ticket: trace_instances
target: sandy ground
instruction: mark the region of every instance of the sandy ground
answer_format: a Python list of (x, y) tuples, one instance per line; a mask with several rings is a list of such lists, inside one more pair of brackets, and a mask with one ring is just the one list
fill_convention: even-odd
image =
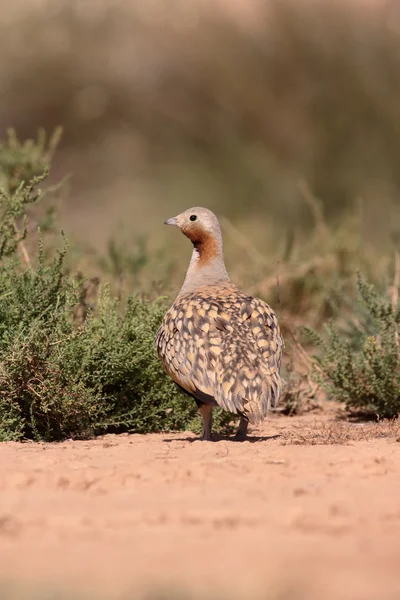
[[(206, 594), (213, 590), (213, 597), (248, 598), (389, 599), (400, 598), (400, 428), (388, 429), (386, 438), (375, 438), (376, 429), (357, 425), (338, 425), (328, 417), (273, 418), (260, 430), (253, 431), (252, 439), (241, 444), (224, 439), (213, 443), (197, 441), (192, 434), (109, 436), (89, 442), (68, 442), (59, 444), (7, 443), (0, 444), (0, 579), (9, 585), (2, 588), (1, 598), (41, 598), (40, 589), (61, 589), (87, 591), (97, 598), (139, 598), (143, 590), (174, 587)], [(64, 597), (79, 598), (72, 591)], [(323, 441), (337, 444), (313, 445)], [(19, 596), (13, 585), (18, 581)]]

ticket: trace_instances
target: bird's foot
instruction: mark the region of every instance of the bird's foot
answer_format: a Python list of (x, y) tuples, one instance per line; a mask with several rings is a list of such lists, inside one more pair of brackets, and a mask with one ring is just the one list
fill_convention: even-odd
[(241, 417), (239, 425), (237, 432), (234, 437), (235, 441), (243, 441), (247, 439), (248, 420), (246, 418), (242, 417)]
[(212, 417), (213, 405), (204, 403), (199, 406), (199, 411), (202, 417), (203, 421), (203, 425), (202, 434), (200, 438), (203, 441), (212, 441)]
[(199, 439), (202, 441), (213, 441), (213, 434), (212, 436), (211, 432), (204, 432), (203, 430), (203, 432)]

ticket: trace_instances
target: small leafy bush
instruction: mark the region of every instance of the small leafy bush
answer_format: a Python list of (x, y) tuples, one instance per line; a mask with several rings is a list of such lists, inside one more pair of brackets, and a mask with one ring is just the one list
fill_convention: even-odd
[(320, 349), (320, 355), (315, 358), (315, 378), (332, 397), (345, 404), (347, 408), (376, 415), (380, 418), (395, 418), (400, 412), (400, 355), (399, 348), (400, 307), (391, 299), (359, 276), (357, 285), (358, 300), (353, 311), (353, 316), (343, 327), (332, 323), (326, 326), (327, 341), (310, 329), (308, 332), (312, 340)]
[(40, 128), (36, 140), (26, 140), (22, 142), (18, 139), (15, 131), (10, 128), (7, 132), (7, 137), (6, 141), (0, 143), (0, 188), (9, 193), (14, 192), (22, 185), (30, 183), (36, 177), (42, 176), (50, 167), (54, 154), (61, 138), (62, 132), (62, 128), (57, 128), (48, 141), (44, 130)]
[[(166, 307), (163, 300), (146, 302), (138, 297), (129, 297), (125, 305), (111, 297), (108, 286), (100, 286), (94, 305), (81, 307), (87, 295), (83, 276), (70, 277), (65, 266), (68, 250), (65, 240), (62, 249), (47, 249), (40, 230), (36, 234), (35, 255), (30, 254), (24, 245), (28, 233), (27, 210), (44, 196), (39, 187), (45, 177), (35, 162), (27, 157), (30, 152), (43, 158), (39, 165), (43, 170), (49, 166), (42, 142), (39, 151), (35, 143), (21, 145), (11, 136), (8, 146), (0, 145), (0, 174), (9, 182), (0, 193), (0, 441), (30, 439), (52, 441), (71, 437), (82, 438), (109, 431), (125, 431), (146, 432), (199, 428), (196, 405), (182, 394), (163, 370), (154, 348), (154, 337)], [(21, 160), (21, 169), (9, 168), (10, 160), (2, 160), (8, 154)], [(232, 419), (231, 415), (219, 413), (217, 424), (227, 427)], [(27, 182), (22, 177), (27, 173), (31, 178)]]
[(120, 310), (117, 302), (110, 299), (105, 290), (101, 295), (97, 311), (88, 315), (83, 324), (75, 326), (73, 316), (80, 290), (75, 281), (69, 282), (62, 273), (63, 252), (50, 265), (44, 268), (39, 257), (38, 270), (18, 273), (13, 267), (5, 277), (3, 272), (0, 287), (0, 439), (17, 439), (56, 440), (68, 437), (84, 437), (109, 430), (157, 431), (184, 428), (195, 415), (194, 403), (189, 405), (162, 370), (153, 348), (154, 334), (165, 308), (159, 303), (144, 303), (139, 299), (129, 298), (126, 308)]

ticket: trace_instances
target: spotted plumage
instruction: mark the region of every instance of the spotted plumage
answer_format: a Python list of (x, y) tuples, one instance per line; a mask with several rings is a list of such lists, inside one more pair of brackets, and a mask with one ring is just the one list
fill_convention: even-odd
[(202, 208), (194, 208), (166, 222), (177, 225), (190, 238), (194, 245), (193, 255), (182, 290), (165, 316), (156, 338), (157, 351), (168, 374), (182, 389), (195, 398), (203, 418), (203, 439), (211, 439), (211, 421), (212, 407), (218, 405), (227, 411), (242, 415), (238, 435), (242, 436), (246, 434), (248, 422), (258, 424), (264, 419), (270, 406), (275, 407), (279, 399), (281, 387), (280, 368), (283, 343), (275, 313), (266, 303), (257, 298), (248, 296), (231, 283), (225, 269), (222, 254), (222, 239), (218, 222), (212, 212)]

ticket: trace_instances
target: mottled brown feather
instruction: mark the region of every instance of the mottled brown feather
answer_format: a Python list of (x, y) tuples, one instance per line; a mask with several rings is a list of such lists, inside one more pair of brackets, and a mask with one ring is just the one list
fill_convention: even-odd
[(275, 313), (264, 301), (246, 295), (229, 282), (221, 285), (204, 286), (201, 290), (179, 296), (166, 314), (156, 337), (157, 350), (166, 370), (174, 381), (196, 397), (197, 390), (212, 397), (219, 406), (230, 412), (244, 414), (252, 424), (264, 420), (269, 406), (276, 407), (281, 391), (280, 368), (283, 343)]

